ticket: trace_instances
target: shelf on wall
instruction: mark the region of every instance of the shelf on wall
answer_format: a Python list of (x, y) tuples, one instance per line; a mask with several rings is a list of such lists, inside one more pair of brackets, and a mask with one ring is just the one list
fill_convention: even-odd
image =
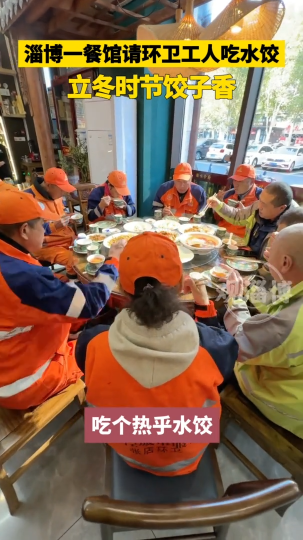
[(16, 71), (13, 69), (8, 69), (0, 67), (0, 75), (9, 75), (14, 76), (16, 75)]
[(24, 114), (3, 114), (1, 115), (5, 118), (25, 118), (26, 116), (25, 112)]

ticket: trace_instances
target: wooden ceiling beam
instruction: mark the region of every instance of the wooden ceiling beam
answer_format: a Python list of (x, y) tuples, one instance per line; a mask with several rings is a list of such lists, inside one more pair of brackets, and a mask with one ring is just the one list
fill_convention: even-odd
[[(95, 0), (95, 5), (97, 5), (105, 9), (110, 10), (121, 13), (128, 16), (132, 17), (136, 19), (140, 18), (136, 12), (134, 11), (129, 10), (114, 4), (108, 4), (107, 0)], [(151, 22), (151, 18), (147, 17), (145, 19), (146, 22)]]
[(168, 0), (159, 0), (161, 4), (165, 5), (167, 7), (172, 8), (170, 9), (176, 10), (178, 7), (179, 3), (178, 1), (176, 2), (171, 2)]
[(30, 9), (26, 15), (26, 20), (27, 24), (31, 24), (35, 22), (39, 19), (51, 8), (56, 8), (59, 3), (65, 1), (63, 0), (40, 0), (40, 1), (33, 3), (32, 4)]
[(80, 13), (75, 13), (74, 11), (73, 16), (75, 18), (79, 18), (91, 23), (91, 24), (95, 24), (108, 27), (125, 32), (128, 32), (128, 27), (125, 27), (111, 23), (112, 22), (105, 21), (101, 19), (96, 18)]

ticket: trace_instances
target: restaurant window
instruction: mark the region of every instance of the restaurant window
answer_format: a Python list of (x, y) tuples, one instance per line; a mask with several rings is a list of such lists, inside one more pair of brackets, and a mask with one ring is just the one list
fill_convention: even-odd
[[(226, 176), (230, 168), (229, 157), (232, 153), (237, 131), (248, 72), (248, 68), (221, 68), (205, 74), (209, 76), (231, 74), (236, 81), (237, 88), (233, 93), (233, 99), (215, 99), (214, 91), (204, 91), (203, 96), (199, 104), (194, 105), (191, 96), (187, 100), (183, 126), (182, 148), (181, 153), (182, 161), (188, 161), (190, 155), (194, 155), (194, 169), (206, 173), (215, 173)], [(231, 0), (213, 0), (195, 9), (195, 17), (199, 24), (206, 26), (218, 16), (225, 8)], [(194, 117), (199, 114), (198, 130)]]
[(302, 3), (295, 0), (284, 0), (285, 6), (285, 17), (274, 39), (286, 40), (286, 68), (265, 69), (245, 159), (247, 163), (254, 164), (257, 168), (257, 174), (278, 180), (285, 181), (290, 184), (303, 184), (303, 158), (300, 144), (303, 148), (303, 10)]

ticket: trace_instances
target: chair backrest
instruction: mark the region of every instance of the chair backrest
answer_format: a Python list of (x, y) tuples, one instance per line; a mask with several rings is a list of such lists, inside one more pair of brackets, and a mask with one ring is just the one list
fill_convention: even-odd
[(235, 484), (229, 487), (221, 499), (197, 502), (189, 502), (178, 504), (146, 504), (117, 500), (104, 496), (88, 497), (84, 502), (82, 509), (83, 518), (87, 521), (134, 529), (176, 529), (208, 527), (215, 527), (249, 518), (270, 510), (284, 506), (298, 499), (302, 495), (298, 486), (292, 479), (278, 479), (280, 480), (257, 481)]
[(89, 226), (88, 225), (88, 217), (87, 212), (88, 198), (91, 192), (97, 187), (95, 184), (89, 183), (82, 184), (78, 182), (75, 186), (77, 190), (81, 212), (82, 213), (85, 227)]

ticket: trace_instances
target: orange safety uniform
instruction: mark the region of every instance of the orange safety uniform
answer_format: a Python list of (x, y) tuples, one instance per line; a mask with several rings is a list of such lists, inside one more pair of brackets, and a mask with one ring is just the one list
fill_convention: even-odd
[(130, 217), (136, 213), (135, 205), (132, 199), (131, 195), (120, 196), (126, 202), (126, 207), (118, 208), (114, 206), (112, 201), (102, 212), (99, 206), (101, 199), (105, 196), (110, 196), (108, 185), (105, 183), (100, 186), (92, 190), (89, 196), (88, 201), (88, 217), (91, 222), (96, 222), (104, 220), (108, 217), (116, 214), (120, 214), (126, 217)]
[[(240, 201), (243, 205), (245, 207), (251, 206), (254, 202), (258, 200), (262, 191), (262, 189), (258, 187), (254, 184), (248, 192), (243, 197), (236, 194), (234, 189), (229, 190), (224, 194), (223, 201), (227, 204), (228, 200)], [(214, 216), (218, 223), (218, 227), (224, 227), (230, 233), (232, 233), (241, 238), (244, 238), (246, 230), (246, 227), (234, 225), (228, 222), (215, 213)]]
[[(94, 407), (133, 407), (135, 416), (135, 407), (212, 407), (221, 409), (218, 386), (231, 375), (238, 353), (238, 346), (233, 337), (224, 330), (218, 328), (217, 315), (214, 306), (212, 302), (205, 306), (196, 306), (196, 323), (188, 313), (177, 311), (171, 320), (162, 324), (160, 328), (146, 328), (125, 308), (119, 313), (110, 329), (95, 327), (80, 334), (76, 350), (76, 359), (79, 366), (85, 373), (88, 403)], [(163, 236), (151, 232), (136, 236), (128, 242), (120, 257), (120, 284), (124, 291), (131, 295), (136, 294), (136, 281), (147, 275), (168, 286), (175, 287), (181, 282), (183, 270), (176, 244)], [(108, 443), (130, 466), (161, 476), (173, 476), (187, 474), (196, 469), (207, 446), (204, 441), (179, 445), (171, 443), (163, 445), (163, 441), (150, 445), (153, 451), (145, 452), (140, 446), (134, 452), (134, 444), (111, 443), (110, 436)]]
[(97, 316), (108, 300), (114, 283), (118, 276), (115, 260), (109, 260), (92, 284), (66, 284), (57, 279), (48, 268), (43, 268), (40, 263), (16, 243), (0, 234), (0, 292), (1, 296), (0, 315), (0, 406), (15, 409), (26, 409), (40, 404), (78, 379), (82, 374), (75, 361), (74, 352), (75, 342), (68, 342), (71, 324)]
[[(189, 366), (177, 376), (173, 376), (165, 383), (149, 388), (142, 385), (120, 365), (118, 355), (116, 359), (109, 344), (109, 332), (98, 333), (100, 329), (94, 328), (81, 334), (77, 347), (76, 356), (78, 364), (85, 372), (85, 380), (87, 387), (87, 400), (89, 404), (98, 407), (217, 407), (221, 409), (218, 387), (223, 381), (222, 375), (230, 377), (237, 354), (237, 346), (233, 338), (224, 331), (198, 323), (198, 330), (200, 338), (200, 345), (197, 352)], [(185, 444), (175, 452), (173, 444), (166, 444), (166, 452), (161, 451), (164, 443), (156, 443), (152, 445), (154, 451), (145, 455), (143, 452), (133, 453), (133, 444), (111, 443), (109, 438), (109, 444), (130, 466), (150, 472), (160, 476), (172, 476), (190, 473), (196, 469), (202, 457), (207, 445), (201, 442)], [(216, 314), (212, 302), (207, 311), (196, 311), (198, 321), (208, 320), (209, 324), (217, 325)], [(142, 360), (144, 363), (144, 348), (142, 348)], [(117, 318), (119, 324), (119, 317), (123, 316), (123, 311)], [(148, 347), (148, 329), (146, 333)], [(224, 352), (224, 362), (222, 362)]]
[[(65, 266), (68, 274), (73, 274), (73, 252), (68, 248), (74, 243), (75, 235), (73, 231), (70, 227), (66, 226), (56, 229), (55, 224), (51, 222), (45, 225), (45, 239), (43, 247), (34, 254), (40, 261), (47, 261), (53, 264), (59, 264)], [(41, 178), (37, 178), (31, 188), (27, 189), (26, 192), (32, 194), (36, 199), (42, 208), (45, 207), (47, 211), (53, 214), (53, 221), (59, 221), (62, 216), (65, 216), (64, 206), (61, 198), (54, 200), (51, 199), (48, 194), (41, 186), (43, 179)]]
[(184, 214), (197, 214), (202, 210), (206, 203), (206, 195), (204, 189), (195, 183), (189, 182), (189, 188), (184, 197), (180, 196), (180, 195), (176, 188), (173, 180), (161, 185), (156, 194), (153, 204), (153, 211), (160, 208), (168, 207), (176, 210), (175, 215), (180, 217)]

